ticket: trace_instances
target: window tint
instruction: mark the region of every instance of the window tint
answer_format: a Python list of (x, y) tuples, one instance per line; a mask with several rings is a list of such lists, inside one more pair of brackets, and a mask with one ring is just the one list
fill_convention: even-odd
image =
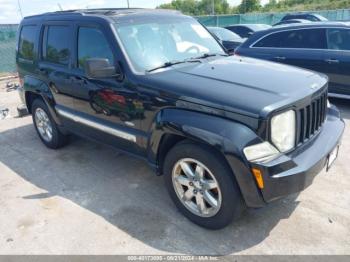
[(86, 60), (90, 58), (106, 58), (109, 60), (110, 64), (114, 64), (113, 54), (107, 41), (107, 40), (101, 31), (95, 28), (82, 27), (79, 28), (78, 47), (78, 64), (80, 68), (83, 68)]
[(293, 19), (297, 18), (293, 15), (287, 15), (281, 19), (281, 21), (290, 20), (288, 19)]
[(19, 40), (19, 57), (23, 59), (30, 60), (34, 60), (35, 54), (35, 40), (37, 31), (37, 27), (35, 26), (23, 26), (21, 32)]
[(333, 28), (327, 30), (328, 42), (328, 49), (337, 50), (350, 50), (350, 30), (346, 29), (339, 29)]
[(264, 38), (254, 45), (256, 47), (270, 47), (289, 48), (293, 48), (316, 49), (326, 49), (326, 44), (325, 29), (306, 29), (304, 30), (297, 30), (285, 31), (277, 33), (272, 34)]
[(284, 39), (288, 36), (288, 32), (281, 32), (277, 33), (274, 33), (265, 37), (259, 41), (253, 46), (255, 47), (281, 47), (282, 38), (283, 39)]
[(70, 53), (69, 43), (69, 39), (71, 39), (70, 34), (70, 28), (67, 26), (48, 26), (45, 31), (44, 37), (44, 41), (43, 56), (44, 60), (55, 63), (66, 65), (69, 63)]
[(243, 27), (237, 27), (237, 29), (236, 29), (239, 34), (241, 34), (245, 35), (249, 33), (250, 31), (251, 33), (251, 30), (247, 28)]

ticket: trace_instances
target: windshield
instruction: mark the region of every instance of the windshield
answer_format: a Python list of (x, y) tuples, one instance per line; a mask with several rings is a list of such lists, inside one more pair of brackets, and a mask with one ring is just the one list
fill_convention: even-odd
[(316, 14), (314, 15), (321, 21), (328, 21), (328, 19), (320, 15)]
[(211, 32), (217, 36), (220, 40), (225, 41), (231, 41), (240, 40), (241, 38), (240, 36), (232, 32), (231, 31), (224, 28), (219, 28), (212, 27), (208, 28)]
[(131, 19), (122, 23), (114, 24), (119, 37), (123, 45), (132, 64), (137, 71), (142, 72), (148, 71), (161, 66), (167, 63), (172, 63), (178, 61), (182, 61), (207, 54), (226, 54), (223, 49), (206, 29), (194, 19), (180, 16), (182, 17), (173, 17), (158, 19)]

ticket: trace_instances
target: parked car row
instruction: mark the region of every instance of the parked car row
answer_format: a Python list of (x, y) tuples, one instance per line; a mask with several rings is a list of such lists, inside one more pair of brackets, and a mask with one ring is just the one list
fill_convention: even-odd
[[(325, 18), (317, 14), (303, 13), (288, 14), (278, 23), (273, 26), (249, 25), (249, 33), (245, 32), (249, 36), (240, 42), (236, 41), (234, 45), (227, 41), (222, 41), (222, 44), (228, 49), (235, 48), (235, 55), (245, 56), (287, 64), (304, 68), (323, 73), (327, 75), (329, 79), (329, 95), (335, 97), (350, 98), (350, 23), (346, 22), (330, 22)], [(237, 29), (248, 28), (248, 25), (234, 25), (225, 27), (238, 33)], [(215, 35), (219, 29), (209, 28)]]
[(256, 33), (245, 42), (237, 48), (236, 53), (238, 55), (252, 57), (296, 66), (326, 74), (329, 78), (329, 95), (339, 97), (350, 98), (350, 29), (349, 24), (340, 22), (315, 22), (306, 24), (296, 24), (286, 27), (278, 27)]
[[(19, 27), (16, 61), (21, 84), (20, 95), (33, 119), (34, 126), (42, 142), (50, 149), (57, 149), (68, 144), (70, 135), (74, 134), (115, 147), (145, 160), (160, 175), (164, 175), (165, 186), (176, 206), (187, 218), (201, 226), (212, 229), (224, 228), (247, 207), (258, 208), (284, 196), (298, 192), (310, 185), (314, 177), (324, 168), (329, 169), (337, 157), (343, 131), (345, 126), (336, 107), (329, 104), (327, 98), (328, 80), (325, 75), (293, 67), (247, 57), (230, 56), (218, 41), (194, 18), (172, 11), (140, 9), (98, 9), (94, 10), (74, 10), (49, 13), (24, 18)], [(254, 34), (243, 44), (250, 50), (274, 50), (274, 47), (256, 48), (255, 44), (266, 43), (271, 35), (282, 31), (264, 31)], [(342, 28), (334, 26), (330, 29), (315, 28), (319, 33), (315, 41), (307, 37), (313, 48), (322, 44), (321, 40), (332, 39), (332, 34)], [(344, 31), (344, 39), (324, 43), (324, 47), (341, 47), (349, 34)], [(296, 45), (307, 36), (293, 36)], [(340, 58), (327, 56), (330, 65)], [(228, 33), (212, 30), (219, 35)]]
[(229, 53), (233, 53), (236, 48), (243, 43), (246, 39), (247, 38), (242, 38), (238, 35), (235, 33), (234, 33), (227, 29), (218, 27), (207, 27), (210, 32), (217, 38), (226, 49)]

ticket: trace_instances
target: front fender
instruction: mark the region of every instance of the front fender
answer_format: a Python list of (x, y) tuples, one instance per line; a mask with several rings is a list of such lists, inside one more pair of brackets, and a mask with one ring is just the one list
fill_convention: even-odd
[(47, 105), (52, 117), (53, 117), (55, 122), (61, 126), (61, 122), (54, 108), (55, 108), (55, 101), (51, 91), (48, 85), (43, 81), (37, 78), (30, 76), (25, 76), (24, 79), (23, 87), (25, 102), (29, 112), (31, 113), (30, 103), (33, 102), (28, 98), (30, 98), (32, 94), (41, 97), (46, 104)]
[(243, 150), (246, 146), (254, 144), (262, 141), (253, 130), (242, 124), (234, 121), (214, 116), (196, 112), (179, 109), (164, 109), (158, 113), (151, 127), (150, 133), (150, 137), (148, 145), (148, 158), (153, 163), (157, 163), (159, 148), (162, 137), (167, 134), (173, 134), (182, 136), (192, 140), (212, 146), (223, 154), (231, 168), (242, 193), (244, 199), (247, 205), (251, 207), (260, 207), (265, 205), (260, 192), (256, 185), (248, 163), (243, 155)]

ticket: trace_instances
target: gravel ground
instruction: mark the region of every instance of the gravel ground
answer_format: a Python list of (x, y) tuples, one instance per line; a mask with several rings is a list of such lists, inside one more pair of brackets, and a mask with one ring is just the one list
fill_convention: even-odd
[[(76, 137), (69, 146), (57, 151), (47, 149), (40, 141), (35, 132), (30, 116), (18, 118), (16, 108), (19, 102), (18, 94), (14, 91), (6, 92), (5, 82), (0, 82), (0, 105), (9, 108), (9, 115), (0, 122), (0, 254), (207, 254), (218, 255), (241, 254), (350, 254), (350, 172), (345, 170), (350, 162), (350, 130), (346, 129), (338, 159), (330, 171), (319, 174), (310, 187), (298, 195), (293, 195), (271, 204), (265, 208), (248, 210), (241, 219), (223, 230), (211, 231), (203, 229), (191, 223), (178, 212), (168, 196), (163, 184), (163, 178), (155, 176), (145, 162), (118, 152), (108, 147)], [(350, 101), (340, 100), (330, 100), (341, 109), (343, 117), (349, 126), (350, 119)]]

